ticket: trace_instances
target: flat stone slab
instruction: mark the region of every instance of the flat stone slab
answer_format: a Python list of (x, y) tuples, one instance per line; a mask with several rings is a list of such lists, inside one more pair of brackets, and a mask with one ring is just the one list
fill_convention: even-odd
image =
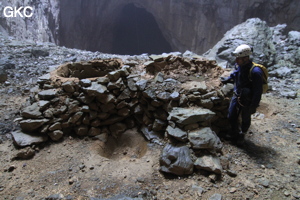
[(39, 128), (44, 124), (50, 120), (47, 119), (28, 119), (20, 121), (20, 125), (22, 130), (26, 132), (30, 132), (34, 131)]
[(15, 131), (14, 131), (11, 133), (13, 137), (13, 139), (16, 144), (17, 145), (21, 147), (29, 146), (33, 144), (37, 144), (39, 143), (46, 142), (48, 140), (48, 136), (46, 135), (39, 136), (26, 134), (19, 130)]
[(27, 107), (23, 110), (21, 114), (22, 116), (23, 117), (28, 119), (29, 118), (35, 119), (42, 118), (42, 113), (38, 110), (40, 109), (38, 105), (38, 103), (33, 103), (33, 104)]
[(195, 124), (193, 123), (203, 122), (212, 119), (215, 115), (215, 113), (208, 109), (203, 108), (199, 107), (187, 108), (174, 107), (170, 113), (169, 114), (168, 120), (171, 120), (178, 124), (182, 125)]
[(164, 60), (167, 56), (161, 55), (150, 55), (149, 58), (156, 62), (160, 62)]
[(22, 130), (26, 132), (30, 132), (34, 131), (40, 127), (44, 124), (50, 120), (47, 119), (26, 119), (28, 120), (24, 120), (20, 121), (20, 126)]
[(96, 83), (97, 82), (92, 82), (92, 85), (90, 87), (84, 88), (83, 87), (84, 91), (86, 91), (87, 92), (89, 96), (97, 96), (101, 95), (100, 96), (104, 94), (107, 90), (107, 89), (104, 85)]
[(181, 129), (176, 127), (174, 128), (170, 126), (168, 126), (166, 130), (167, 133), (171, 136), (180, 141), (185, 142), (188, 140), (188, 133), (185, 131), (181, 130)]
[(57, 92), (55, 89), (50, 89), (48, 90), (44, 90), (38, 93), (39, 98), (42, 100), (49, 100), (54, 98), (55, 96), (56, 98)]
[(147, 140), (151, 141), (152, 140), (156, 139), (160, 139), (160, 133), (157, 132), (152, 130), (149, 130), (148, 127), (144, 126), (141, 128), (141, 132), (143, 133)]

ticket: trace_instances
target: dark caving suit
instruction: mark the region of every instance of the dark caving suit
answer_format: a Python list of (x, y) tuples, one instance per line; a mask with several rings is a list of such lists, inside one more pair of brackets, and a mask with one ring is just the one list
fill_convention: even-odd
[[(263, 77), (263, 71), (258, 67), (254, 67), (250, 73), (250, 70), (253, 65), (251, 60), (250, 62), (242, 66), (237, 66), (237, 69), (229, 77), (234, 80), (234, 94), (231, 100), (228, 112), (228, 118), (230, 122), (232, 130), (231, 136), (237, 138), (247, 132), (251, 124), (251, 114), (255, 113), (256, 109), (259, 105), (261, 98), (262, 93)], [(241, 128), (241, 132), (239, 128), (238, 118), (240, 114), (242, 119)], [(248, 74), (251, 73), (251, 76)]]

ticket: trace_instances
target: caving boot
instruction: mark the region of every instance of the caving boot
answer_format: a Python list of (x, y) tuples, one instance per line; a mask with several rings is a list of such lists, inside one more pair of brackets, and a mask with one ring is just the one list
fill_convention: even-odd
[(241, 131), (241, 132), (238, 133), (236, 140), (236, 145), (238, 146), (242, 146), (245, 142), (245, 135), (246, 133)]
[(239, 135), (239, 133), (237, 132), (229, 132), (231, 133), (227, 133), (224, 137), (225, 140), (229, 140), (233, 142), (237, 140)]

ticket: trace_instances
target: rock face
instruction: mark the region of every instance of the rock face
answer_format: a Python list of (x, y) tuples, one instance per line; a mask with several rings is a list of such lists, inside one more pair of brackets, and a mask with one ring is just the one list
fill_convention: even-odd
[[(267, 66), (274, 64), (275, 55), (276, 51), (274, 43), (272, 41), (272, 35), (273, 37), (272, 31), (265, 21), (261, 21), (261, 20), (257, 18), (253, 18), (248, 20), (245, 22), (236, 26), (227, 32), (224, 36), (207, 54), (208, 57), (216, 57), (216, 59), (222, 66), (226, 66), (226, 63), (223, 64), (222, 62), (230, 62), (232, 65), (235, 60), (231, 54), (238, 45), (242, 44), (246, 44), (250, 45), (254, 48), (254, 52), (253, 57), (260, 60), (256, 61)], [(242, 37), (240, 36), (245, 35)]]
[[(5, 18), (2, 14), (0, 22), (0, 30), (21, 39), (30, 39), (40, 41), (49, 41), (69, 47), (111, 53), (122, 53), (127, 51), (127, 54), (154, 53), (162, 52), (179, 51), (183, 52), (188, 49), (199, 54), (204, 52), (211, 48), (215, 43), (221, 39), (224, 33), (234, 26), (245, 21), (247, 18), (258, 17), (265, 21), (271, 26), (286, 23), (288, 30), (292, 30), (299, 31), (300, 20), (298, 16), (298, 12), (300, 8), (300, 2), (296, 0), (275, 0), (271, 1), (261, 0), (239, 1), (220, 1), (192, 0), (188, 2), (184, 1), (160, 0), (161, 1), (143, 0), (127, 0), (123, 1), (111, 0), (98, 1), (94, 0), (87, 1), (83, 0), (59, 0), (47, 1), (37, 0), (30, 4), (34, 9), (34, 13), (32, 18)], [(13, 6), (24, 5), (17, 0), (15, 0)], [(1, 8), (8, 6), (12, 6), (7, 2), (3, 2)], [(132, 52), (129, 43), (136, 48)], [(138, 48), (138, 46), (148, 46), (148, 48)], [(133, 13), (135, 17), (129, 16)], [(135, 25), (130, 22), (135, 21)], [(162, 46), (162, 48), (157, 48), (157, 46)], [(139, 43), (136, 42), (138, 37)], [(123, 50), (124, 46), (128, 46)]]
[[(30, 39), (36, 41), (52, 42), (56, 42), (55, 40), (57, 32), (59, 25), (59, 15), (60, 11), (59, 4), (59, 0), (48, 1), (44, 1), (40, 0), (32, 2), (28, 2), (28, 5), (21, 1), (15, 0), (13, 1), (7, 1), (1, 2), (0, 8), (1, 10), (0, 27), (0, 31), (6, 33), (6, 34), (15, 36), (20, 39)], [(6, 18), (3, 13), (5, 6), (17, 7), (21, 6), (25, 7), (26, 6), (30, 6), (34, 9), (34, 13), (31, 18), (21, 17), (16, 17)]]

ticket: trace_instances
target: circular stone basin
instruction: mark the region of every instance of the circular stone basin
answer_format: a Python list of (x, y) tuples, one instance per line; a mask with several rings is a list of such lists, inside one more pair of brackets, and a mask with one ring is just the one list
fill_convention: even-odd
[(62, 77), (69, 78), (73, 77), (76, 78), (83, 79), (88, 78), (101, 77), (107, 75), (108, 73), (119, 69), (121, 65), (121, 61), (116, 59), (110, 59), (108, 60), (94, 60), (86, 62), (72, 63), (68, 63), (60, 66), (57, 71), (57, 75)]

